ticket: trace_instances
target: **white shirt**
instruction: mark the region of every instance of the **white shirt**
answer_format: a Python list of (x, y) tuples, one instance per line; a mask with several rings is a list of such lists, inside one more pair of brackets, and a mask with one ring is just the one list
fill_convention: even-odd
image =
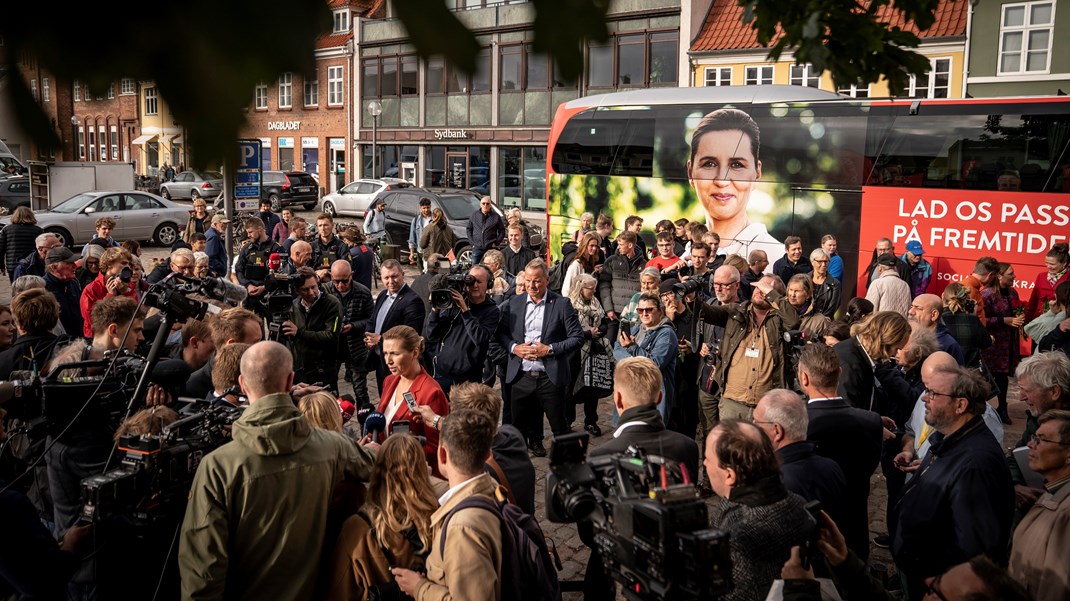
[(480, 474), (448, 489), (439, 499), (440, 506), (444, 506), (455, 493), (461, 488), (467, 485), (482, 476), (482, 474)]
[(394, 393), (386, 408), (385, 420), (389, 424), (393, 419), (402, 404), (402, 395), (398, 393), (397, 389), (395, 389)]
[[(525, 343), (536, 342), (541, 342), (541, 337), (543, 326), (545, 311), (547, 305), (545, 296), (537, 303), (533, 302), (529, 296), (526, 304), (525, 319)], [(527, 372), (532, 371), (545, 371), (545, 367), (541, 360), (532, 361), (524, 359), (522, 362), (522, 370)]]
[(386, 317), (397, 297), (396, 293), (384, 292), (387, 296), (378, 313), (376, 316), (375, 327), (374, 333), (381, 334), (381, 330)]

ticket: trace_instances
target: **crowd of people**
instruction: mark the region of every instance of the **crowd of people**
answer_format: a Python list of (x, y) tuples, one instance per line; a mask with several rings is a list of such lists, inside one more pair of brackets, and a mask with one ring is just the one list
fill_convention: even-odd
[[(124, 540), (120, 529), (85, 525), (81, 481), (116, 465), (113, 449), (118, 436), (154, 434), (189, 410), (179, 398), (245, 411), (231, 424), (231, 441), (201, 458), (183, 514), (173, 517), (177, 541), (168, 596), (195, 599), (367, 599), (393, 588), (417, 599), (495, 599), (508, 597), (517, 564), (503, 513), (472, 503), (480, 497), (536, 514), (534, 459), (547, 456), (546, 431), (555, 437), (581, 428), (596, 440), (596, 455), (642, 447), (686, 466), (703, 496), (717, 496), (710, 524), (729, 533), (735, 587), (728, 600), (765, 599), (775, 580), (783, 580), (784, 599), (818, 599), (815, 576), (832, 580), (846, 598), (954, 599), (1070, 599), (1070, 484), (1070, 292), (1067, 245), (1053, 245), (1026, 301), (1017, 296), (1013, 266), (981, 256), (970, 275), (934, 294), (933, 270), (919, 241), (910, 241), (900, 256), (889, 239), (879, 239), (864, 274), (865, 294), (851, 299), (835, 235), (811, 242), (789, 235), (777, 257), (765, 246), (744, 257), (724, 252), (719, 235), (698, 222), (660, 220), (648, 253), (639, 216), (627, 217), (619, 233), (609, 216), (585, 214), (554, 265), (535, 255), (520, 216), (500, 217), (486, 198), (468, 223), (475, 265), (447, 265), (453, 232), (427, 200), (410, 226), (409, 260), (424, 269), (413, 279), (396, 259), (384, 260), (374, 282), (368, 237), (381, 231), (374, 208), (363, 228), (337, 230), (330, 214), (317, 215), (314, 226), (287, 209), (278, 217), (266, 206), (244, 221), (248, 242), (233, 254), (222, 241), (229, 222), (199, 200), (170, 257), (144, 270), (137, 244), (112, 238), (113, 220), (100, 218), (92, 241), (76, 255), (18, 211), (0, 235), (0, 254), (13, 281), (11, 306), (0, 306), (0, 380), (57, 372), (72, 378), (99, 374), (100, 367), (63, 367), (125, 351), (144, 355), (166, 320), (142, 306), (147, 291), (170, 275), (229, 278), (247, 293), (241, 307), (220, 303), (203, 319), (189, 319), (162, 335), (170, 378), (152, 381), (141, 410), (120, 425), (90, 415), (32, 445), (28, 434), (12, 438), (0, 460), (0, 521), (19, 537), (0, 557), (0, 596), (109, 598), (125, 586), (155, 587), (161, 568), (116, 585), (101, 541)], [(1004, 454), (1003, 435), (1012, 376), (1029, 410), (1017, 451)], [(887, 489), (887, 532), (871, 540), (871, 481), (879, 467)], [(583, 585), (587, 599), (613, 598), (613, 585), (594, 550)], [(866, 577), (871, 545), (890, 548), (897, 575), (886, 579)], [(31, 561), (50, 561), (61, 573), (34, 576)], [(612, 415), (599, 414), (603, 398), (611, 397)], [(819, 521), (807, 509), (812, 500), (822, 504)], [(1031, 354), (1021, 353), (1025, 333), (1034, 341)], [(141, 558), (168, 563), (158, 550)], [(26, 425), (4, 420), (9, 433)]]

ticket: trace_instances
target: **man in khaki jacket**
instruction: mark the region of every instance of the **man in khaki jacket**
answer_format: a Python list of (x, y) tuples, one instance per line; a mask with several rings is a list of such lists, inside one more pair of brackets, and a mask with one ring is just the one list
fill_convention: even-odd
[[(458, 599), (468, 601), (501, 599), (501, 576), (502, 564), (500, 520), (496, 515), (482, 508), (463, 508), (451, 517), (445, 534), (442, 527), (445, 516), (466, 498), (475, 495), (483, 495), (493, 499), (496, 483), (483, 470), (489, 456), (496, 426), (488, 416), (469, 409), (460, 409), (443, 418), (438, 455), (439, 467), (448, 480), (451, 488), (439, 499), (440, 507), (431, 517), (431, 551), (426, 562), (426, 577), (408, 569), (396, 568), (391, 569), (401, 590), (419, 601)], [(441, 541), (446, 536), (444, 551)]]
[(311, 427), (288, 394), (294, 380), (291, 352), (279, 343), (267, 341), (252, 345), (242, 357), (239, 381), (251, 404), (232, 426), (233, 440), (204, 457), (195, 476), (180, 539), (179, 559), (183, 600), (201, 599), (310, 601), (314, 598), (330, 500), (335, 486), (342, 478), (369, 480), (374, 455), (337, 433)]

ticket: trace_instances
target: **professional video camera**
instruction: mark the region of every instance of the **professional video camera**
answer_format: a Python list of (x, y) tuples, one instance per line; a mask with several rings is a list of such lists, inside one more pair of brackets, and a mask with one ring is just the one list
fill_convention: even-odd
[(469, 274), (470, 266), (465, 264), (458, 264), (450, 269), (447, 274), (439, 274), (432, 279), (429, 286), (431, 290), (430, 293), (431, 305), (441, 311), (451, 308), (454, 304), (451, 290), (456, 290), (467, 299), (469, 286), (475, 283), (475, 278)]
[(197, 468), (203, 456), (229, 440), (231, 424), (241, 415), (244, 408), (205, 403), (200, 410), (167, 426), (160, 435), (124, 436), (120, 438), (118, 449), (123, 454), (120, 466), (101, 474), (84, 479), (81, 484), (83, 501), (82, 518), (91, 522), (107, 518), (116, 517), (127, 519), (136, 524), (145, 525), (164, 517), (181, 515)]
[[(807, 339), (806, 332), (799, 330), (790, 330), (783, 333), (783, 341), (788, 344), (787, 352), (791, 374), (797, 374), (797, 370), (801, 352), (804, 347), (811, 341)], [(796, 375), (793, 384), (793, 389), (797, 392), (802, 392), (801, 386)]]
[(607, 572), (622, 585), (625, 596), (631, 599), (712, 599), (731, 590), (731, 561), (727, 533), (708, 528), (708, 509), (683, 465), (633, 447), (625, 453), (586, 460), (587, 433), (574, 433), (555, 437), (550, 455), (550, 469), (546, 484), (546, 516), (555, 523), (589, 521), (594, 527), (595, 545), (600, 552)]
[(145, 304), (170, 313), (179, 322), (190, 318), (203, 319), (208, 309), (208, 303), (187, 297), (191, 294), (196, 294), (223, 302), (235, 306), (240, 305), (245, 299), (248, 293), (245, 289), (221, 278), (213, 277), (196, 278), (174, 273), (150, 288), (145, 294)]

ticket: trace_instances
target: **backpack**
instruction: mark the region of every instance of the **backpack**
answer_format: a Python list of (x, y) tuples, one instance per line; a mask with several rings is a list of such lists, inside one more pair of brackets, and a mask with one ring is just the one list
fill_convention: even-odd
[(500, 486), (496, 491), (497, 500), (481, 495), (473, 495), (463, 500), (446, 515), (443, 521), (440, 545), (440, 555), (444, 553), (448, 524), (454, 514), (463, 509), (475, 507), (486, 510), (499, 518), (501, 526), (501, 543), (502, 571), (500, 575), (501, 599), (505, 601), (537, 600), (561, 601), (561, 592), (556, 570), (543, 532), (534, 517), (525, 513), (517, 506), (506, 501)]
[(565, 275), (569, 266), (574, 259), (578, 248), (577, 243), (569, 241), (562, 246), (563, 258), (553, 265), (549, 272), (548, 289), (558, 294), (561, 294)]

